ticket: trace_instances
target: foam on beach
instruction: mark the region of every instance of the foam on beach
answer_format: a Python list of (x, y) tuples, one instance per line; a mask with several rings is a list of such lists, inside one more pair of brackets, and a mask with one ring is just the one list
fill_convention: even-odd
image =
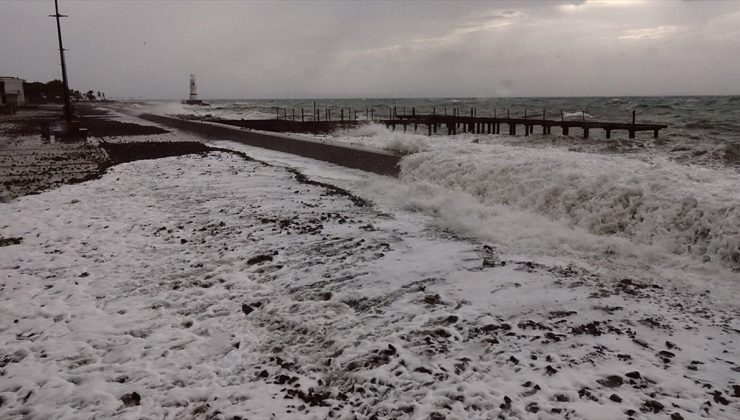
[[(740, 175), (728, 168), (710, 168), (680, 164), (663, 157), (639, 155), (630, 156), (581, 153), (553, 147), (524, 147), (501, 143), (502, 136), (461, 135), (452, 137), (422, 135), (388, 130), (381, 126), (372, 125), (335, 135), (341, 140), (368, 146), (415, 153), (408, 156), (402, 162), (402, 182), (395, 193), (383, 186), (402, 206), (439, 216), (449, 226), (464, 233), (505, 243), (519, 243), (519, 251), (536, 249), (549, 254), (573, 252), (599, 258), (617, 255), (651, 264), (675, 264), (674, 256), (686, 257), (682, 264), (720, 267), (721, 270), (737, 270), (740, 265)], [(487, 139), (478, 144), (476, 138)]]

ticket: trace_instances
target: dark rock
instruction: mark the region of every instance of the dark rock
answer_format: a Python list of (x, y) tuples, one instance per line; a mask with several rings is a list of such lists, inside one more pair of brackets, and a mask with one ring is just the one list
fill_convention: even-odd
[(429, 369), (425, 367), (418, 367), (414, 369), (414, 371), (431, 375), (432, 373), (433, 372)]
[(661, 412), (664, 408), (663, 404), (655, 400), (649, 400), (644, 402), (640, 409), (644, 412), (650, 412), (657, 413)]
[(253, 307), (247, 304), (242, 304), (242, 306), (241, 308), (245, 315), (248, 315), (255, 310), (254, 309)]
[(554, 397), (555, 400), (559, 402), (569, 402), (570, 400), (570, 399), (567, 395), (563, 394), (555, 394)]
[(532, 396), (533, 395), (537, 393), (541, 388), (539, 385), (535, 384), (531, 389), (522, 393), (521, 396), (526, 397)]
[(22, 243), (22, 238), (18, 237), (14, 237), (6, 238), (0, 237), (0, 247), (3, 247), (13, 245), (17, 245), (21, 243)]
[(140, 395), (136, 392), (133, 392), (128, 394), (124, 394), (120, 399), (123, 403), (125, 407), (138, 406), (140, 405), (141, 399)]
[(511, 330), (512, 326), (506, 323), (503, 323), (499, 325), (495, 324), (489, 324), (484, 326), (480, 328), (481, 332), (489, 333), (491, 332), (495, 332), (499, 330), (507, 331)]
[(536, 413), (541, 410), (536, 402), (531, 402), (525, 407), (526, 411), (533, 413)]
[(617, 375), (611, 375), (606, 378), (597, 380), (597, 383), (601, 384), (603, 386), (610, 388), (615, 388), (620, 387), (623, 383), (624, 382), (622, 377)]
[(622, 398), (616, 394), (610, 394), (612, 395), (608, 398), (612, 401), (617, 403), (621, 403), (622, 402)]
[(445, 420), (446, 418), (444, 415), (438, 412), (431, 412), (429, 416), (429, 420)]
[(557, 373), (558, 371), (550, 365), (547, 365), (545, 368), (545, 373), (551, 376)]
[(269, 377), (269, 372), (265, 370), (263, 370), (257, 375), (261, 378), (265, 378)]
[(574, 327), (571, 327), (571, 332), (575, 335), (584, 335), (584, 334), (596, 336), (600, 336), (602, 333), (599, 327), (601, 323), (598, 321), (593, 321), (593, 322), (578, 326)]
[(579, 399), (587, 398), (595, 402), (599, 402), (598, 398), (591, 394), (591, 392), (589, 388), (585, 387), (581, 389), (578, 392)]
[(273, 257), (270, 255), (258, 255), (247, 260), (247, 264), (251, 266), (265, 262), (269, 262), (273, 261)]
[(572, 315), (576, 315), (578, 313), (575, 311), (551, 311), (549, 314), (551, 319), (552, 318), (563, 318), (568, 317)]
[(632, 371), (625, 374), (625, 376), (626, 376), (633, 379), (640, 379), (641, 377), (641, 376), (640, 372), (636, 371)]
[(275, 379), (273, 383), (280, 385), (283, 385), (290, 382), (289, 381), (292, 379), (287, 375), (283, 374), (279, 374)]
[(509, 362), (510, 361), (516, 365), (520, 364), (519, 363), (519, 360), (514, 356), (513, 355), (509, 358)]
[(192, 412), (194, 416), (196, 416), (200, 414), (204, 414), (210, 409), (210, 405), (206, 403), (204, 403), (194, 408)]
[(500, 407), (502, 410), (507, 411), (511, 409), (511, 405), (512, 399), (507, 396), (505, 396), (504, 399), (504, 403), (501, 404)]
[(649, 344), (643, 340), (639, 338), (634, 338), (632, 341), (637, 344), (644, 348), (650, 348)]
[(84, 272), (82, 273), (77, 277), (81, 278), (84, 278), (89, 276), (89, 273), (88, 272)]
[(182, 244), (186, 244), (188, 241), (189, 240), (182, 238), (184, 239), (180, 239), (180, 243)]
[(680, 414), (677, 412), (675, 412), (671, 414), (671, 420), (684, 420), (684, 417)]
[(395, 355), (397, 354), (397, 350), (396, 347), (391, 344), (388, 344), (387, 349), (382, 351), (383, 354), (390, 356)]
[(669, 341), (666, 341), (665, 344), (668, 349), (676, 349), (680, 350), (676, 344)]
[(729, 400), (723, 396), (721, 392), (719, 391), (714, 391), (714, 393), (712, 394), (714, 398), (714, 402), (719, 403), (723, 405), (729, 405)]
[(431, 295), (426, 295), (423, 300), (424, 300), (424, 303), (431, 305), (438, 305), (442, 303), (441, 298), (439, 294), (435, 294)]
[(740, 385), (733, 385), (733, 393), (734, 391), (733, 397), (738, 398), (740, 398)]

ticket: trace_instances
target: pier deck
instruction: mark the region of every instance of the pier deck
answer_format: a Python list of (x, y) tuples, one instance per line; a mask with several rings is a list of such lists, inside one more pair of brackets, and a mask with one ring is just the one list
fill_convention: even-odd
[(395, 129), (398, 124), (406, 130), (410, 124), (416, 129), (418, 125), (425, 125), (430, 135), (443, 126), (447, 129), (447, 134), (452, 135), (462, 132), (481, 134), (502, 134), (501, 126), (505, 125), (508, 130), (504, 131), (511, 135), (517, 134), (517, 126), (524, 127), (524, 135), (534, 134), (534, 126), (541, 127), (541, 134), (551, 134), (552, 127), (559, 127), (563, 135), (569, 135), (572, 128), (577, 128), (582, 130), (584, 138), (588, 138), (592, 129), (603, 129), (607, 138), (611, 138), (611, 131), (622, 130), (629, 132), (629, 138), (635, 138), (635, 132), (646, 131), (653, 132), (653, 136), (657, 138), (660, 130), (669, 127), (664, 124), (645, 124), (593, 121), (557, 120), (530, 118), (450, 116), (438, 115), (396, 115), (394, 119), (381, 120), (386, 126)]
[(444, 134), (453, 135), (460, 133), (517, 135), (521, 131), (520, 127), (524, 128), (522, 135), (527, 136), (534, 133), (536, 126), (543, 135), (551, 134), (553, 127), (558, 127), (562, 135), (569, 136), (573, 128), (581, 130), (583, 138), (589, 138), (592, 130), (603, 130), (606, 138), (610, 138), (613, 131), (620, 130), (628, 132), (629, 138), (634, 139), (637, 132), (653, 132), (653, 137), (657, 138), (660, 130), (669, 127), (665, 124), (645, 123), (636, 123), (636, 116), (633, 110), (631, 122), (586, 121), (585, 114), (581, 120), (566, 119), (561, 115), (560, 120), (546, 118), (547, 114), (544, 110), (540, 116), (528, 116), (526, 109), (523, 117), (511, 117), (508, 109), (506, 118), (495, 115), (488, 117), (479, 117), (473, 107), (468, 116), (460, 115), (459, 109), (452, 109), (452, 115), (434, 113), (430, 114), (417, 114), (414, 107), (411, 114), (398, 114), (395, 107), (388, 107), (387, 118), (378, 116), (373, 109), (367, 109), (362, 112), (342, 109), (336, 114), (340, 118), (332, 119), (332, 110), (328, 108), (323, 110), (315, 109), (310, 115), (302, 109), (297, 113), (295, 109), (289, 114), (287, 109), (276, 108), (276, 118), (261, 120), (229, 120), (209, 119), (212, 121), (250, 129), (280, 132), (328, 133), (337, 129), (352, 128), (368, 122), (376, 122), (394, 130), (400, 125), (406, 132), (411, 125), (416, 132), (420, 125), (425, 127), (428, 134), (432, 135), (442, 129)]

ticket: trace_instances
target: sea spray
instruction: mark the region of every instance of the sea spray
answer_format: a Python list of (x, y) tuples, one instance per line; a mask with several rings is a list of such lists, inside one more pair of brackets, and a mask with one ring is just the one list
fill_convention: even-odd
[(407, 156), (402, 163), (402, 180), (407, 183), (427, 183), (470, 195), (483, 205), (505, 206), (543, 216), (552, 221), (582, 230), (596, 236), (625, 238), (634, 244), (661, 248), (673, 254), (691, 256), (705, 262), (712, 262), (730, 269), (740, 269), (740, 177), (734, 172), (680, 165), (660, 157), (649, 163), (620, 156), (607, 156), (550, 149), (534, 149), (509, 146), (465, 144), (456, 146), (441, 146), (429, 151)]

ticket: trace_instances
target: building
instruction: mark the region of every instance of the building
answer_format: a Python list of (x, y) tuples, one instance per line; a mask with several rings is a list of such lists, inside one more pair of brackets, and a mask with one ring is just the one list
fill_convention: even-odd
[(23, 86), (25, 81), (22, 79), (14, 77), (0, 77), (0, 105), (9, 105), (17, 107), (25, 105), (26, 101)]

